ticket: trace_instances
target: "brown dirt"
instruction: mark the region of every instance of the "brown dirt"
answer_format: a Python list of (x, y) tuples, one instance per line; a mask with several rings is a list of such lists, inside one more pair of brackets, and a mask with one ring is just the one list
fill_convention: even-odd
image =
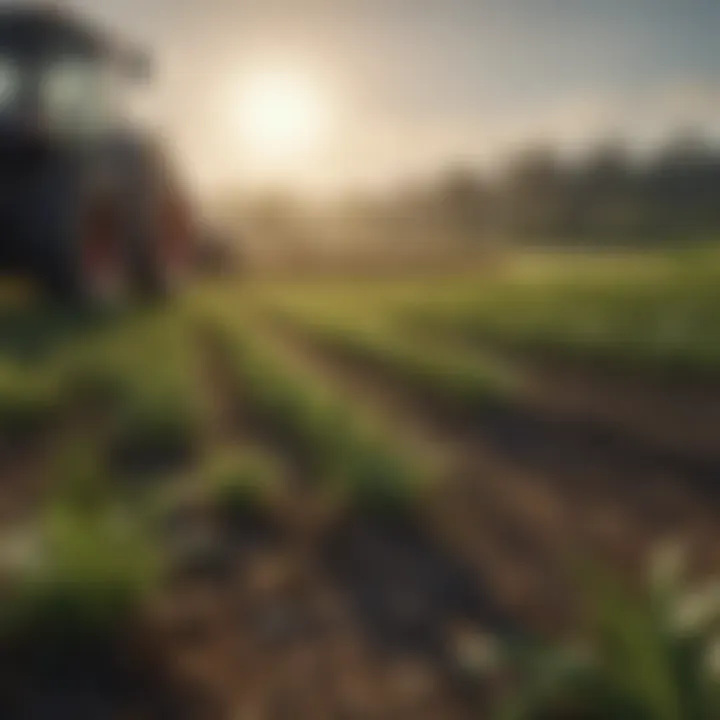
[(579, 362), (563, 361), (557, 358), (501, 355), (507, 361), (514, 362), (530, 380), (533, 397), (541, 406), (571, 416), (584, 415), (616, 428), (632, 438), (638, 443), (663, 448), (720, 466), (720, 446), (716, 430), (720, 423), (720, 386), (718, 382), (651, 377), (634, 372), (609, 371)]
[[(474, 572), (445, 548), (425, 521), (411, 517), (382, 519), (333, 509), (318, 513), (319, 502), (306, 482), (292, 482), (283, 505), (264, 517), (245, 518), (231, 524), (202, 512), (186, 515), (173, 533), (184, 542), (198, 545), (180, 565), (157, 618), (175, 665), (174, 674), (202, 692), (208, 718), (467, 718), (474, 716), (479, 701), (458, 664), (454, 643), (469, 632), (464, 628), (510, 627), (510, 620), (479, 584)], [(208, 379), (218, 400), (217, 429), (226, 443), (274, 445), (272, 436), (258, 432), (237, 403), (222, 362), (210, 352)], [(304, 469), (294, 468), (296, 479)]]
[[(528, 404), (500, 407), (459, 415), (403, 385), (401, 378), (347, 356), (302, 343), (296, 335), (292, 341), (341, 392), (366, 405), (374, 406), (378, 419), (455, 459), (445, 500), (435, 505), (437, 527), (443, 526), (479, 569), (495, 568), (500, 581), (505, 574), (512, 577), (499, 584), (518, 585), (517, 599), (542, 626), (553, 626), (567, 617), (567, 602), (558, 603), (558, 595), (565, 595), (566, 583), (557, 582), (572, 564), (586, 558), (610, 562), (632, 573), (642, 566), (649, 550), (661, 541), (680, 539), (688, 545), (696, 572), (707, 573), (717, 567), (720, 547), (715, 531), (720, 509), (716, 480), (720, 477), (720, 465), (705, 455), (649, 442), (606, 418), (601, 421), (589, 411), (562, 412), (529, 398)], [(540, 592), (527, 590), (533, 575), (547, 590), (547, 603)], [(545, 605), (551, 612), (543, 619)]]
[(168, 526), (165, 539), (176, 559), (168, 585), (151, 614), (153, 651), (164, 661), (159, 680), (115, 673), (109, 686), (84, 676), (78, 691), (69, 686), (49, 693), (37, 692), (11, 718), (219, 720), (305, 718), (447, 720), (482, 717), (491, 693), (468, 669), (468, 656), (481, 652), (487, 635), (533, 632), (555, 636), (573, 629), (579, 608), (573, 567), (590, 559), (611, 563), (635, 579), (649, 548), (660, 539), (679, 537), (688, 542), (698, 574), (718, 566), (720, 546), (715, 530), (719, 514), (715, 458), (683, 442), (662, 444), (653, 431), (644, 435), (601, 408), (611, 392), (578, 390), (560, 374), (545, 390), (568, 398), (553, 406), (538, 394), (522, 406), (499, 407), (460, 416), (380, 370), (287, 337), (289, 358), (320, 372), (337, 393), (361, 406), (408, 449), (440, 461), (447, 480), (430, 505), (411, 515), (385, 518), (325, 506), (302, 479), (306, 470), (278, 439), (255, 423), (233, 390), (223, 360), (208, 350), (205, 381), (215, 407), (208, 442), (214, 446), (259, 444), (284, 457), (292, 480), (285, 501), (264, 515), (230, 519), (204, 509), (186, 508)]
[[(463, 663), (464, 651), (481, 648), (487, 634), (534, 631), (555, 636), (574, 627), (579, 609), (572, 579), (573, 564), (596, 557), (636, 576), (649, 548), (662, 537), (681, 537), (690, 543), (699, 571), (712, 567), (720, 549), (713, 533), (718, 509), (704, 466), (686, 457), (674, 462), (630, 438), (608, 440), (592, 425), (518, 408), (457, 418), (374, 369), (293, 342), (288, 356), (321, 372), (338, 393), (360, 404), (412, 448), (447, 461), (447, 483), (430, 506), (414, 517), (383, 519), (341, 513), (326, 515), (321, 527), (308, 532), (306, 483), (296, 484), (291, 506), (280, 513), (280, 526), (244, 522), (240, 534), (217, 537), (218, 525), (208, 527), (216, 549), (173, 589), (166, 618), (167, 639), (181, 675), (205, 693), (207, 717), (312, 718), (460, 718), (481, 716), (490, 691), (470, 680)], [(239, 442), (246, 442), (248, 424), (226, 408), (223, 417), (235, 417)], [(232, 443), (232, 430), (225, 424), (225, 440)], [(212, 375), (222, 385), (222, 373)]]
[(449, 332), (444, 339), (464, 352), (476, 353), (484, 359), (511, 366), (527, 381), (527, 400), (543, 410), (571, 418), (582, 417), (628, 438), (638, 445), (645, 445), (720, 465), (720, 447), (716, 429), (720, 423), (720, 384), (717, 380), (687, 377), (680, 372), (648, 371), (565, 357), (558, 353), (514, 349), (491, 343), (478, 345)]

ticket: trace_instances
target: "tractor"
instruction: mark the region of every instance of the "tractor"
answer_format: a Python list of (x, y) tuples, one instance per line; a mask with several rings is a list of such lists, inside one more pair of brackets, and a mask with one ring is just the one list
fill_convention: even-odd
[(129, 89), (149, 80), (151, 59), (139, 49), (121, 42), (64, 9), (19, 5), (0, 9), (0, 272), (26, 276), (36, 281), (54, 298), (96, 305), (113, 304), (131, 297), (163, 297), (181, 286), (191, 270), (195, 247), (194, 214), (186, 191), (168, 153), (150, 131), (134, 120), (125, 105)]

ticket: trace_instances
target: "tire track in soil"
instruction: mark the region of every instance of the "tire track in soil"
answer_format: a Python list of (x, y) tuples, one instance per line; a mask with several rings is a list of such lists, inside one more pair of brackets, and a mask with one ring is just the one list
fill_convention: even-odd
[(283, 339), (347, 396), (374, 408), (377, 416), (417, 437), (430, 446), (440, 447), (454, 457), (453, 480), (435, 506), (435, 522), (474, 560), (476, 567), (489, 569), (504, 600), (532, 625), (561, 628), (567, 625), (573, 604), (566, 568), (584, 557), (614, 564), (636, 580), (650, 549), (660, 540), (682, 537), (689, 544), (694, 569), (701, 574), (713, 570), (720, 555), (715, 530), (718, 513), (716, 505), (703, 494), (708, 478), (692, 476), (692, 466), (676, 465), (668, 469), (661, 459), (630, 451), (631, 445), (623, 445), (621, 454), (608, 453), (608, 445), (593, 435), (584, 436), (571, 423), (542, 424), (542, 417), (491, 412), (472, 418), (459, 418), (401, 383), (403, 379), (311, 339), (298, 328), (279, 326)]

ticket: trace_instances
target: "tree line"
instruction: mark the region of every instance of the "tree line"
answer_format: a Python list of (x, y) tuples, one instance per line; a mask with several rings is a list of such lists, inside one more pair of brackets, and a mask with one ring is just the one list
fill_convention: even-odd
[(506, 243), (597, 247), (607, 245), (651, 246), (720, 239), (720, 147), (688, 135), (676, 138), (657, 151), (639, 157), (620, 142), (603, 142), (580, 158), (568, 159), (551, 146), (534, 146), (512, 156), (491, 173), (470, 166), (449, 168), (427, 179), (402, 183), (381, 192), (369, 193), (351, 192), (339, 199), (314, 204), (281, 192), (229, 204), (234, 226), (266, 250), (290, 253), (312, 248), (390, 247), (406, 241), (433, 244), (465, 243), (489, 246)]
[(550, 147), (532, 148), (512, 158), (492, 179), (467, 169), (455, 169), (424, 189), (420, 196), (405, 198), (419, 210), (423, 206), (462, 235), (483, 239), (507, 237), (526, 242), (660, 244), (720, 237), (720, 148), (690, 137), (675, 140), (650, 156), (641, 159), (634, 157), (621, 143), (605, 143), (581, 159), (566, 162)]

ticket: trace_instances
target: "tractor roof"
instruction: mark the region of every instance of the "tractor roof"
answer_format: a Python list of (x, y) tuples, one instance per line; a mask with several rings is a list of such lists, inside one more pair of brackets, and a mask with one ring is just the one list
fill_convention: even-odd
[(9, 44), (14, 47), (29, 53), (36, 53), (55, 48), (68, 52), (77, 52), (99, 58), (121, 55), (127, 49), (109, 34), (87, 22), (70, 11), (54, 4), (29, 6), (23, 5), (0, 5), (0, 46)]

